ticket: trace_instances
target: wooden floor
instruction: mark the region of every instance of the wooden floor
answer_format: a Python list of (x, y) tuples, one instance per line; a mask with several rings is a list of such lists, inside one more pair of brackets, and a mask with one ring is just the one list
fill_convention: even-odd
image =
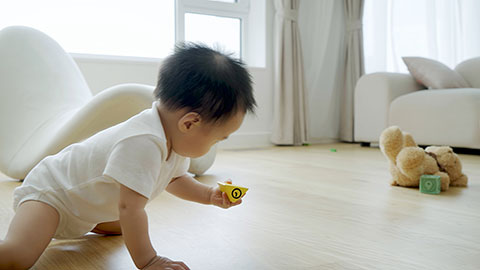
[[(480, 269), (480, 156), (461, 155), (464, 171), (470, 178), (469, 188), (453, 188), (440, 195), (422, 195), (418, 190), (390, 186), (386, 160), (377, 148), (362, 148), (354, 143), (315, 146), (221, 151), (213, 168), (200, 181), (214, 185), (216, 181), (231, 178), (236, 183), (250, 188), (242, 206), (227, 210), (185, 202), (165, 192), (148, 206), (152, 241), (159, 253), (175, 260), (183, 260), (193, 269), (267, 270), (272, 269)], [(135, 269), (120, 236), (110, 237), (88, 235), (80, 239), (64, 241), (54, 240), (33, 269)], [(4, 236), (13, 213), (11, 209), (12, 191), (19, 183), (2, 176), (0, 182), (0, 238)], [(329, 148), (336, 148), (338, 152), (331, 152)]]

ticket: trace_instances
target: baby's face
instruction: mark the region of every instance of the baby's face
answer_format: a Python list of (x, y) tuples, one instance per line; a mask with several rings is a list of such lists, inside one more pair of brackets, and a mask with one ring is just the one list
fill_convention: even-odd
[(227, 139), (230, 135), (232, 133), (239, 129), (243, 121), (245, 114), (242, 110), (235, 115), (226, 121), (219, 124), (210, 123), (204, 124), (193, 134), (190, 135), (185, 145), (186, 146), (180, 154), (181, 155), (194, 158), (202, 156), (206, 154), (210, 149), (213, 145), (220, 141)]

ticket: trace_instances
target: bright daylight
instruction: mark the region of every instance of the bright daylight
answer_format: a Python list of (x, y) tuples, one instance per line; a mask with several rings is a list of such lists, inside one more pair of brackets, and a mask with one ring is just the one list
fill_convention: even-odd
[(47, 270), (216, 270), (429, 270), (480, 270), (480, 0), (109, 0), (15, 0), (0, 4), (0, 270), (24, 269)]

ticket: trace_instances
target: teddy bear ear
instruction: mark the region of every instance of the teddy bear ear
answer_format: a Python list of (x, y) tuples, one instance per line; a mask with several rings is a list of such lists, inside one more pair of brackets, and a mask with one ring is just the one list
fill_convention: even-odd
[(435, 147), (435, 150), (440, 154), (444, 154), (449, 153), (449, 154), (453, 153), (453, 149), (449, 146), (439, 146)]
[(379, 138), (380, 145), (383, 142), (389, 140), (396, 137), (401, 136), (401, 132), (402, 133), (399, 127), (397, 126), (391, 126), (383, 130)]
[(440, 160), (444, 160), (448, 157), (449, 158), (451, 157), (449, 156), (456, 155), (453, 150), (450, 146), (430, 146), (425, 149), (425, 151), (428, 153), (432, 153), (436, 154), (437, 158), (436, 157), (437, 161), (438, 161), (442, 163)]
[(381, 150), (390, 160), (394, 162), (395, 158), (403, 147), (403, 136), (401, 131), (397, 126), (392, 126), (385, 129), (381, 134), (379, 140), (379, 145)]
[(404, 147), (416, 147), (417, 145), (411, 134), (407, 132), (402, 132), (404, 139)]

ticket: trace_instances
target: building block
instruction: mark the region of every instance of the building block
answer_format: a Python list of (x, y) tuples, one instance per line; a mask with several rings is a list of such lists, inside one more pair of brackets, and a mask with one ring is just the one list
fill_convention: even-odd
[(439, 194), (441, 190), (441, 181), (440, 176), (434, 175), (422, 175), (420, 178), (420, 192), (427, 194)]
[(226, 193), (227, 196), (231, 202), (235, 202), (244, 196), (248, 188), (237, 186), (228, 183), (218, 182), (217, 183), (221, 191)]

